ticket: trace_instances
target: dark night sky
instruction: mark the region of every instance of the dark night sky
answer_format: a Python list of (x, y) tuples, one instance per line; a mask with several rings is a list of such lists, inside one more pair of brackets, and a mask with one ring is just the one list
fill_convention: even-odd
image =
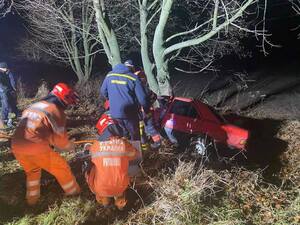
[(14, 49), (21, 37), (25, 35), (25, 29), (22, 23), (22, 21), (18, 16), (11, 14), (7, 16), (0, 20), (0, 31), (1, 29), (0, 38), (0, 60), (4, 60), (9, 61), (11, 60), (6, 59), (7, 57), (12, 58), (13, 58), (12, 54), (14, 51)]
[[(248, 59), (250, 64), (252, 63), (254, 67), (258, 66), (262, 63), (272, 63), (277, 62), (284, 63), (293, 60), (300, 60), (300, 39), (297, 39), (297, 34), (300, 33), (300, 28), (293, 32), (292, 29), (300, 25), (300, 17), (296, 16), (287, 0), (269, 0), (268, 3), (269, 3), (267, 13), (267, 29), (272, 35), (271, 40), (274, 44), (281, 45), (281, 48), (277, 48), (269, 49), (269, 53), (268, 57), (264, 57), (259, 48), (255, 47), (260, 44), (253, 38), (247, 42), (247, 46), (253, 51), (253, 58)], [(12, 68), (14, 70), (23, 77), (31, 77), (31, 75), (43, 77), (50, 76), (54, 78), (56, 73), (57, 74), (65, 73), (66, 69), (47, 65), (36, 65), (23, 61), (15, 55), (14, 50), (21, 38), (26, 35), (26, 31), (24, 23), (19, 16), (12, 14), (0, 20), (0, 61), (7, 61)], [(64, 79), (71, 79), (74, 77), (67, 71), (68, 75)]]

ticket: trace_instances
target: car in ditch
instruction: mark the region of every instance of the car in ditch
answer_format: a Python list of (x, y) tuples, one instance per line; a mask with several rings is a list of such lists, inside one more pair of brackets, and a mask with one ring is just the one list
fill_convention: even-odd
[(189, 143), (193, 140), (197, 142), (196, 149), (200, 154), (204, 154), (206, 145), (208, 144), (209, 140), (214, 142), (214, 143), (223, 145), (242, 151), (246, 150), (246, 145), (249, 138), (249, 131), (231, 124), (226, 123), (218, 114), (216, 114), (212, 108), (199, 100), (189, 98), (177, 97), (172, 97), (165, 101), (164, 106), (157, 109), (154, 113), (154, 117), (161, 129), (163, 129), (169, 140), (174, 144), (181, 143), (180, 139), (188, 137), (192, 137), (194, 139), (189, 139)]

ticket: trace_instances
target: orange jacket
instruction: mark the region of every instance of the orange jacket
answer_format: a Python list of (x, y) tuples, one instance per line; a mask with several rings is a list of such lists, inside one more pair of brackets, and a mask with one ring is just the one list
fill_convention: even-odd
[(70, 144), (66, 130), (66, 116), (63, 109), (59, 108), (55, 104), (44, 101), (40, 101), (32, 105), (23, 112), (21, 120), (16, 130), (12, 140), (12, 151), (17, 153), (30, 154), (42, 153), (50, 150), (49, 145), (53, 145), (61, 149), (67, 149), (70, 145)]
[(109, 141), (100, 142), (96, 142), (91, 146), (90, 150), (93, 164), (96, 165), (92, 169), (88, 179), (88, 183), (91, 189), (96, 195), (101, 196), (108, 197), (117, 196), (121, 195), (125, 191), (129, 184), (128, 167), (129, 161), (135, 159), (137, 151), (126, 139), (122, 138), (115, 138), (110, 139)]

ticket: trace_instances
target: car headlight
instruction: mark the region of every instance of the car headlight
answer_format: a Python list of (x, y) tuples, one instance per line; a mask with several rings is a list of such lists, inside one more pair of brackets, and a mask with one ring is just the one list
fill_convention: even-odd
[(246, 140), (244, 139), (240, 141), (239, 144), (241, 145), (245, 145), (246, 144)]

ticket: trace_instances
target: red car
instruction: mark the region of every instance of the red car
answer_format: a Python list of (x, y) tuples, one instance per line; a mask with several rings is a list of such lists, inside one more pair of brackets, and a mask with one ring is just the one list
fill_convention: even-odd
[[(219, 117), (215, 115), (208, 105), (205, 104), (198, 100), (194, 100), (189, 98), (176, 97), (169, 99), (165, 106), (165, 109), (160, 109), (155, 112), (156, 121), (160, 121), (161, 128), (167, 128), (171, 129), (176, 132), (187, 134), (192, 136), (196, 135), (200, 135), (211, 138), (215, 141), (226, 145), (232, 148), (241, 150), (245, 150), (245, 146), (249, 137), (249, 131), (238, 127), (233, 125), (224, 123)], [(169, 139), (171, 139), (168, 134)]]

